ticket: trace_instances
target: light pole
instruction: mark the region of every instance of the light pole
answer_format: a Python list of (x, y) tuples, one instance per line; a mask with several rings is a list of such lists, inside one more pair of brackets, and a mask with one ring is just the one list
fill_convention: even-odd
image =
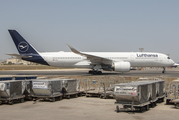
[(142, 52), (144, 49), (145, 48), (140, 48), (138, 49)]

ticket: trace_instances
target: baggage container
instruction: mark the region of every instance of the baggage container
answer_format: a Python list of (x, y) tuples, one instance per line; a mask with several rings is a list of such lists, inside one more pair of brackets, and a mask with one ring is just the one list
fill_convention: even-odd
[(125, 83), (118, 84), (115, 86), (114, 91), (114, 95), (117, 102), (117, 103), (121, 103), (121, 104), (123, 103), (127, 104), (128, 102), (130, 105), (133, 100), (134, 104), (139, 104), (144, 103), (149, 101), (150, 97), (150, 93), (151, 89), (150, 87), (150, 83), (146, 82), (139, 82), (141, 81), (137, 82)]
[(62, 91), (64, 99), (65, 98), (67, 98), (70, 99), (68, 98), (73, 97), (77, 98), (78, 96), (82, 96), (83, 92), (84, 91), (80, 91), (79, 86), (79, 80), (77, 79), (62, 79), (61, 77), (61, 79), (63, 82), (63, 86)]
[(22, 81), (16, 81), (12, 80), (10, 81), (0, 81), (0, 90), (1, 98), (12, 98), (18, 96), (22, 96), (23, 89), (22, 88)]
[(155, 97), (159, 97), (159, 98), (164, 96), (165, 92), (165, 87), (164, 86), (165, 82), (164, 84), (165, 81), (160, 79), (155, 79), (157, 80), (142, 81), (139, 82), (147, 82), (151, 84), (152, 90), (151, 88), (152, 92), (151, 90), (152, 99), (155, 99)]
[[(128, 83), (124, 83), (116, 85), (114, 89), (114, 93), (116, 101), (115, 103), (117, 106), (116, 105), (116, 110), (117, 112), (122, 111), (134, 111), (138, 110), (142, 112), (146, 110), (149, 110), (150, 107), (152, 107), (156, 106), (156, 103), (159, 102), (163, 102), (165, 96), (164, 93), (164, 80), (149, 80), (145, 81), (140, 81)], [(118, 105), (121, 104), (123, 105), (123, 108), (120, 109)]]
[(164, 82), (166, 81), (162, 80), (156, 80), (157, 82), (157, 86), (156, 90), (158, 90), (156, 92), (158, 97), (162, 97), (165, 93), (165, 89), (164, 85), (165, 83)]
[(61, 79), (63, 82), (63, 87), (62, 92), (65, 93), (71, 93), (78, 92), (79, 88), (79, 80), (75, 79)]
[(63, 95), (61, 92), (62, 90), (62, 80), (58, 79), (40, 79), (36, 80), (33, 80), (32, 83), (32, 89), (34, 93), (33, 98), (34, 101), (39, 100), (51, 100), (49, 101), (54, 102), (56, 99), (61, 100)]
[(151, 93), (150, 92), (151, 96), (151, 100), (155, 100), (157, 97), (156, 88), (157, 90), (157, 82), (155, 81), (149, 81), (151, 82), (151, 86), (150, 84), (152, 90), (150, 91)]
[(157, 81), (153, 80), (150, 80), (146, 81), (137, 81), (139, 82), (143, 83), (141, 82), (146, 83), (150, 84), (148, 85), (148, 89), (150, 100), (156, 100), (157, 98)]
[(32, 89), (32, 80), (23, 80), (22, 82), (22, 86), (24, 86), (24, 90), (23, 95), (25, 95), (25, 99), (32, 100), (32, 95), (33, 97), (34, 93)]
[(178, 106), (179, 102), (177, 102), (179, 99), (179, 79), (176, 80), (174, 80), (170, 82), (168, 92), (167, 90), (166, 104), (177, 104)]
[(4, 102), (9, 102), (9, 104), (13, 104), (13, 100), (21, 100), (19, 101), (24, 102), (24, 96), (22, 95), (23, 91), (22, 81), (17, 81), (11, 80), (9, 81), (0, 81), (0, 90), (1, 100)]
[(59, 94), (61, 94), (62, 86), (62, 80), (58, 79), (39, 79), (37, 80), (33, 80), (32, 83), (32, 89), (34, 93), (34, 95), (38, 95), (49, 96)]

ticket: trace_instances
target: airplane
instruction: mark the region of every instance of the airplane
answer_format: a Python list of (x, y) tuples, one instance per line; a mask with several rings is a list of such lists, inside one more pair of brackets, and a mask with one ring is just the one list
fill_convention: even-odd
[(19, 59), (23, 60), (37, 63), (50, 66), (68, 68), (87, 68), (92, 69), (87, 73), (92, 74), (102, 74), (102, 70), (106, 71), (125, 72), (129, 72), (132, 66), (133, 67), (163, 67), (163, 69), (162, 73), (165, 73), (165, 68), (174, 65), (174, 61), (169, 57), (166, 55), (161, 53), (147, 52), (81, 52), (77, 50), (71, 46), (67, 44), (67, 45), (71, 50), (73, 52), (62, 52), (64, 51), (56, 52), (39, 52), (30, 44), (15, 30), (8, 30), (12, 38), (19, 53), (20, 54), (8, 54), (6, 55), (14, 56)]

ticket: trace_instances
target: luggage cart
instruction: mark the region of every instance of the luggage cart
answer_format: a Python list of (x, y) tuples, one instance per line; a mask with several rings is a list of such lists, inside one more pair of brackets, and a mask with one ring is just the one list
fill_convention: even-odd
[[(127, 103), (121, 103), (115, 102), (116, 107), (116, 111), (117, 113), (120, 112), (143, 112), (150, 109), (150, 106), (151, 102), (147, 102), (139, 104), (134, 104), (134, 97), (130, 104), (129, 102)], [(119, 106), (122, 106), (120, 105), (124, 106), (120, 108)]]
[(69, 98), (73, 97), (77, 98), (81, 96), (82, 96), (83, 92), (84, 91), (80, 91), (78, 92), (66, 93), (63, 94), (63, 98), (71, 99)]
[(177, 102), (179, 99), (178, 95), (179, 97), (179, 80), (172, 80), (174, 81), (170, 82), (169, 86), (169, 90), (167, 91), (166, 104), (175, 104), (177, 107), (179, 103)]
[(0, 98), (2, 104), (3, 103), (8, 103), (9, 105), (13, 105), (15, 101), (19, 101), (21, 103), (25, 102), (24, 101), (24, 96), (19, 96), (19, 97), (5, 98)]
[(62, 100), (63, 94), (59, 94), (55, 95), (51, 95), (49, 96), (39, 95), (41, 96), (37, 95), (33, 95), (32, 98), (33, 96), (33, 101), (36, 102), (38, 100), (47, 100), (51, 102), (54, 102), (58, 100)]

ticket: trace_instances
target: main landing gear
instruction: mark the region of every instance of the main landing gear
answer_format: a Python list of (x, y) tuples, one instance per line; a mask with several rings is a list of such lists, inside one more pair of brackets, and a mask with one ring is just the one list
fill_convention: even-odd
[(162, 73), (163, 73), (167, 72), (164, 70), (166, 70), (164, 66), (163, 69)]
[(91, 70), (87, 73), (91, 74), (96, 75), (101, 75), (103, 73), (100, 71)]

